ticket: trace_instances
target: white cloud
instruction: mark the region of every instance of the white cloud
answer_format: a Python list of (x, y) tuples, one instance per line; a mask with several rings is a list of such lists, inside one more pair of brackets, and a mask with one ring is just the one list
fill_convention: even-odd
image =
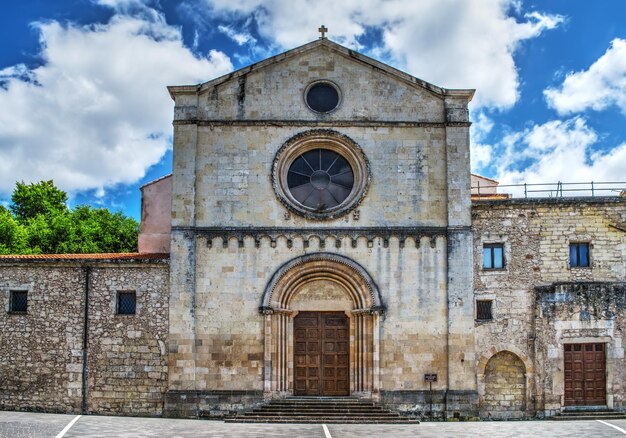
[[(623, 181), (626, 173), (626, 142), (608, 151), (593, 151), (592, 147), (598, 140), (598, 134), (579, 116), (564, 121), (555, 120), (528, 128), (522, 132), (512, 133), (505, 137), (499, 145), (500, 154), (494, 164), (497, 168), (497, 174), (495, 178), (503, 184), (575, 182)], [(507, 189), (502, 192), (510, 192), (515, 190)], [(571, 185), (564, 188), (577, 188)]]
[(218, 25), (218, 30), (230, 38), (234, 41), (241, 46), (247, 44), (252, 44), (256, 43), (256, 39), (248, 32), (238, 32), (231, 26)]
[[(32, 181), (52, 179), (62, 188), (69, 191), (96, 189), (101, 195), (104, 188), (120, 183), (132, 183), (143, 177), (149, 167), (158, 162), (170, 145), (173, 104), (165, 87), (169, 85), (198, 83), (232, 70), (228, 56), (213, 50), (205, 57), (194, 56), (183, 44), (180, 30), (166, 24), (161, 15), (152, 12), (152, 18), (115, 14), (108, 24), (84, 26), (54, 22), (39, 24), (42, 65), (31, 70), (20, 64), (0, 71), (0, 192), (9, 194), (17, 180)], [(108, 0), (107, 3), (134, 3)]]
[(471, 168), (472, 172), (480, 173), (482, 170), (490, 164), (492, 156), (492, 147), (489, 145), (484, 143), (488, 134), (492, 131), (494, 125), (493, 121), (482, 112), (477, 113), (470, 118), (474, 121), (470, 128), (471, 148), (470, 147), (471, 159)]
[(568, 74), (560, 87), (545, 89), (544, 93), (549, 105), (554, 108), (561, 114), (565, 114), (584, 111), (590, 108), (594, 110), (602, 110), (612, 105), (617, 105), (626, 116), (626, 40), (617, 38), (612, 41), (608, 50), (586, 70), (577, 72), (572, 72)]
[(226, 16), (254, 17), (260, 33), (267, 40), (288, 49), (315, 39), (319, 36), (317, 29), (323, 23), (330, 29), (329, 38), (356, 49), (362, 49), (357, 40), (371, 28), (382, 32), (382, 47), (370, 48), (373, 55), (388, 54), (391, 62), (414, 75), (441, 86), (453, 88), (477, 88), (474, 106), (510, 107), (517, 101), (519, 80), (513, 56), (522, 41), (536, 37), (546, 30), (555, 28), (564, 18), (535, 11), (527, 14), (520, 23), (507, 14), (511, 9), (522, 8), (519, 0), (426, 0), (409, 2), (402, 0), (321, 0), (312, 3), (307, 0), (204, 0), (209, 6), (208, 13)]

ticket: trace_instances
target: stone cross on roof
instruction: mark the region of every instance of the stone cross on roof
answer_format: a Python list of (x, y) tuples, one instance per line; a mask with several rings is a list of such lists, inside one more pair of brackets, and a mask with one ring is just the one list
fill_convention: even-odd
[(328, 27), (327, 29), (324, 25), (320, 25), (322, 26), (317, 30), (321, 33), (320, 39), (324, 39), (325, 37), (326, 32), (328, 32)]

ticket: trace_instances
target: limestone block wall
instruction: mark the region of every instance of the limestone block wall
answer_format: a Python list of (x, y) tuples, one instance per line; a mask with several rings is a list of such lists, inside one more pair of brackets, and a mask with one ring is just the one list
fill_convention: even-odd
[(487, 364), (485, 372), (485, 391), (483, 407), (481, 411), (481, 415), (491, 418), (498, 419), (504, 419), (523, 418), (525, 414), (526, 394), (525, 388), (526, 384), (526, 380), (525, 376), (526, 372), (525, 366), (518, 356), (513, 353), (506, 351), (496, 353)]
[[(45, 268), (35, 267), (21, 263), (7, 265), (3, 263), (0, 267), (0, 350), (0, 409), (15, 410), (43, 410), (53, 412), (81, 412), (83, 311), (84, 303), (83, 285), (85, 275), (80, 268), (63, 266)], [(28, 314), (8, 314), (9, 294), (11, 290), (28, 290)]]
[[(242, 71), (234, 80), (227, 76), (212, 81), (203, 86), (196, 101), (193, 97), (177, 100), (177, 107), (197, 106), (197, 118), (215, 120), (317, 120), (319, 116), (308, 109), (303, 97), (305, 89), (312, 82), (323, 79), (334, 82), (341, 90), (341, 101), (338, 108), (331, 113), (322, 115), (329, 122), (346, 120), (367, 121), (376, 120), (430, 122), (444, 122), (442, 101), (435, 95), (442, 90), (429, 84), (421, 88), (415, 79), (382, 64), (381, 68), (359, 61), (360, 54), (349, 55), (347, 51), (323, 44), (320, 46), (297, 51), (297, 56), (286, 57), (276, 62), (262, 62)], [(177, 118), (182, 118), (186, 113), (178, 110)], [(389, 75), (389, 71), (396, 71), (401, 77)], [(427, 89), (429, 85), (435, 93)]]
[[(343, 255), (358, 263), (372, 276), (380, 291), (386, 309), (380, 320), (380, 390), (389, 397), (402, 392), (424, 392), (428, 387), (423, 378), (424, 373), (438, 373), (439, 381), (432, 386), (435, 391), (446, 389), (448, 364), (446, 341), (447, 308), (446, 293), (446, 237), (421, 237), (417, 248), (413, 239), (406, 239), (402, 248), (398, 239), (392, 236), (386, 245), (382, 238), (374, 238), (369, 245), (366, 238), (359, 238), (355, 248), (349, 238), (327, 238), (322, 248), (318, 238), (305, 239), (294, 237), (289, 245), (286, 237), (278, 237), (273, 244), (269, 238), (261, 238), (257, 248), (253, 237), (244, 237), (240, 246), (238, 239), (230, 239), (225, 248), (220, 237), (206, 238), (200, 233), (196, 239), (195, 252), (195, 289), (173, 290), (170, 305), (170, 334), (169, 387), (174, 391), (195, 389), (216, 393), (227, 391), (263, 391), (264, 316), (258, 312), (264, 290), (272, 276), (283, 264), (299, 256), (323, 251)], [(318, 310), (344, 310), (345, 299), (320, 305)], [(172, 246), (185, 251), (187, 247), (180, 243)], [(174, 233), (174, 240), (185, 240), (184, 236)], [(231, 410), (238, 406), (227, 406)]]
[[(147, 266), (143, 267), (106, 267), (93, 269), (91, 273), (92, 292), (89, 301), (89, 346), (87, 358), (88, 394), (88, 411), (103, 414), (143, 415), (160, 415), (163, 407), (163, 400), (167, 384), (167, 376), (168, 294), (169, 273), (166, 266)], [(116, 298), (118, 291), (130, 291), (136, 292), (136, 313), (132, 315), (116, 315)]]
[[(446, 175), (446, 129), (439, 127), (411, 128), (379, 126), (375, 127), (342, 127), (333, 130), (349, 137), (361, 147), (370, 164), (371, 181), (367, 195), (359, 206), (357, 218), (352, 214), (324, 222), (312, 221), (290, 213), (281, 203), (273, 190), (271, 176), (274, 157), (282, 145), (295, 135), (310, 130), (305, 126), (200, 126), (195, 129), (185, 125), (175, 126), (174, 181), (174, 225), (211, 227), (222, 226), (341, 227), (376, 226), (446, 226), (448, 198)], [(469, 210), (469, 200), (454, 204), (455, 208)], [(469, 178), (459, 183), (469, 193)], [(469, 156), (465, 156), (465, 161), (458, 163), (459, 168), (469, 162)]]
[[(32, 256), (25, 258), (0, 258), (0, 297), (2, 304), (0, 319), (0, 409), (29, 410), (75, 413), (83, 411), (102, 414), (160, 415), (167, 383), (168, 288), (169, 276), (167, 259), (133, 260), (95, 259), (88, 255), (81, 259), (74, 256)], [(116, 300), (118, 291), (136, 291), (137, 310), (135, 315), (116, 315)], [(28, 311), (24, 314), (7, 313), (10, 290), (28, 290)], [(86, 369), (83, 367), (86, 287), (88, 296)], [(85, 371), (87, 386), (82, 386)]]
[[(444, 226), (448, 224), (469, 226), (469, 129), (467, 105), (472, 96), (472, 90), (443, 90), (327, 41), (313, 43), (201, 85), (169, 87), (175, 102), (173, 188), (173, 226), (288, 226), (302, 227), (335, 226)], [(321, 223), (290, 215), (274, 194), (271, 178), (274, 157), (283, 144), (296, 135), (314, 129), (330, 129), (349, 137), (361, 147), (370, 164), (372, 181), (369, 191), (357, 214)], [(340, 89), (341, 99), (338, 108), (324, 115), (307, 108), (304, 97), (305, 87), (317, 80), (333, 81)]]
[[(563, 342), (602, 342), (607, 344), (607, 367), (624, 368), (622, 333), (614, 330), (623, 324), (623, 311), (618, 309), (619, 298), (614, 293), (596, 292), (597, 298), (614, 311), (604, 312), (582, 312), (581, 304), (571, 298), (553, 302), (547, 307), (541, 304), (542, 295), (536, 291), (538, 287), (554, 287), (562, 283), (583, 286), (590, 282), (609, 284), (623, 282), (625, 278), (626, 240), (623, 225), (626, 221), (626, 200), (618, 198), (482, 201), (474, 203), (472, 211), (474, 235), (474, 278), (475, 300), (493, 300), (493, 321), (475, 321), (479, 395), (483, 404), (485, 400), (485, 368), (489, 359), (500, 351), (508, 351), (517, 355), (524, 364), (526, 372), (526, 407), (528, 414), (550, 415), (563, 406)], [(505, 267), (501, 270), (487, 270), (482, 268), (482, 247), (490, 243), (501, 243), (504, 248)], [(591, 268), (569, 268), (569, 242), (586, 242), (590, 244)], [(624, 392), (617, 380), (607, 381), (607, 398), (614, 397), (616, 407)], [(548, 323), (543, 308), (550, 308)]]
[(624, 352), (626, 348), (625, 332), (626, 322), (626, 281), (616, 283), (593, 282), (577, 283), (566, 283), (538, 288), (535, 312), (537, 316), (536, 327), (537, 334), (536, 353), (538, 368), (544, 371), (538, 375), (538, 406), (547, 416), (559, 410), (564, 402), (564, 376), (561, 370), (564, 359), (564, 343), (601, 343), (605, 345), (606, 374), (606, 402), (609, 407), (621, 411), (626, 411), (626, 358)]

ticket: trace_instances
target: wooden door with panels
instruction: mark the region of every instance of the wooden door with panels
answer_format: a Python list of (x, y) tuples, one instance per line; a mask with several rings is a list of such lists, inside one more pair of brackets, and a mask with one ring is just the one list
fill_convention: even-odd
[(605, 344), (601, 343), (583, 343), (579, 344), (564, 344), (564, 364), (565, 406), (579, 406), (606, 405), (606, 365)]
[(301, 312), (294, 318), (294, 394), (309, 396), (349, 396), (349, 321), (344, 312)]

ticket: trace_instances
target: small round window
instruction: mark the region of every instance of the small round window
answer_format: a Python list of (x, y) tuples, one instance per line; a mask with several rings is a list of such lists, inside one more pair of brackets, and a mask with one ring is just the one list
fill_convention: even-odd
[(328, 82), (317, 82), (309, 86), (306, 92), (305, 99), (308, 106), (313, 110), (320, 113), (327, 113), (333, 111), (338, 106), (340, 99), (340, 95), (338, 89), (332, 84)]
[(323, 211), (340, 205), (348, 198), (352, 191), (354, 184), (354, 176), (352, 168), (346, 159), (336, 152), (328, 149), (313, 149), (302, 154), (293, 161), (289, 168), (287, 176), (287, 186), (294, 199), (304, 206), (317, 211)]

